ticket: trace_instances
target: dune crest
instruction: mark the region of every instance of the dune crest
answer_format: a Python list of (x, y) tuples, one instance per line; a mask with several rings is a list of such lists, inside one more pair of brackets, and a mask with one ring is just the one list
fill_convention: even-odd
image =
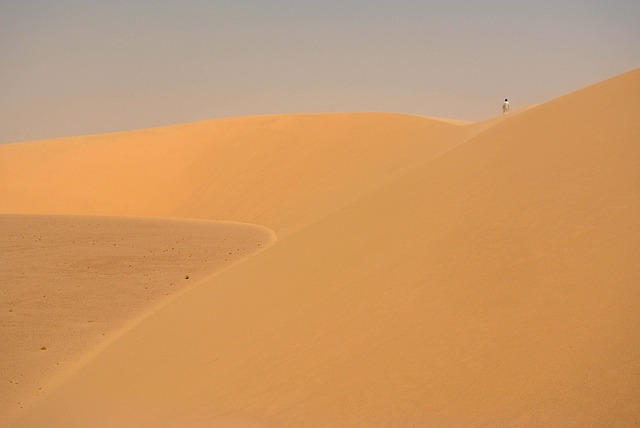
[(230, 220), (264, 225), (273, 229), (281, 237), (320, 219), (324, 216), (437, 156), (474, 134), (474, 126), (456, 126), (437, 120), (405, 115), (376, 113), (375, 114), (285, 115), (223, 119), (130, 132), (70, 138), (0, 146), (0, 213), (22, 213), (149, 216)]
[[(12, 165), (0, 188), (2, 211), (66, 211), (227, 219), (265, 224), (279, 234), (277, 244), (180, 296), (123, 335), (22, 416), (15, 426), (359, 426), (631, 425), (640, 422), (640, 324), (636, 323), (640, 297), (640, 168), (640, 68), (520, 113), (464, 126), (414, 116), (379, 114), (276, 116), (222, 120), (130, 133), (0, 147), (0, 157)], [(43, 199), (37, 180), (47, 179), (60, 192), (55, 199)], [(82, 184), (62, 170), (86, 163), (102, 167), (82, 172)], [(117, 169), (112, 175), (101, 169), (116, 159)], [(153, 148), (157, 149), (148, 165), (141, 160)], [(22, 170), (42, 168), (35, 179)], [(127, 176), (134, 184), (125, 190)]]

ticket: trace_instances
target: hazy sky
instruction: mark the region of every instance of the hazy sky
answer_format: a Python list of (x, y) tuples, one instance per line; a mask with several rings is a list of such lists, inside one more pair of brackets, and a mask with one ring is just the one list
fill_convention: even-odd
[(579, 1), (575, 0), (396, 1), (356, 0), (289, 1), (257, 0), (185, 0), (181, 1), (145, 0), (58, 0), (54, 1), (0, 0), (0, 142), (6, 142), (132, 129), (222, 117), (275, 113), (359, 111), (386, 111), (475, 120), (499, 114), (502, 99), (509, 97), (513, 108), (539, 103), (640, 66), (640, 0)]

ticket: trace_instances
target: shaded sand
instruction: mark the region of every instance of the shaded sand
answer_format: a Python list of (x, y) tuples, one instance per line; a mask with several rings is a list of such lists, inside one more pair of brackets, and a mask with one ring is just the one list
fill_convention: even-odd
[(210, 275), (232, 265), (270, 244), (272, 240), (271, 232), (260, 227), (232, 223), (149, 219), (54, 216), (30, 216), (0, 215), (0, 271), (2, 275), (0, 283), (0, 342), (3, 350), (0, 354), (0, 415), (7, 419), (27, 402), (48, 391), (55, 380), (74, 370), (102, 344), (143, 316), (145, 312), (159, 307), (182, 291), (191, 288)]
[[(280, 237), (276, 244), (175, 299), (124, 334), (30, 408), (14, 426), (94, 427), (272, 426), (628, 426), (640, 423), (640, 263), (640, 69), (527, 110), (464, 127), (415, 116), (374, 114), (240, 118), (123, 134), (14, 145), (0, 150), (0, 157), (12, 170), (1, 182), (3, 211), (72, 211), (223, 218), (255, 222), (274, 228)], [(78, 167), (113, 162), (119, 151), (128, 154), (114, 176)], [(167, 180), (167, 198), (139, 196), (152, 189), (154, 179)], [(96, 193), (61, 174), (72, 164)], [(147, 164), (140, 161), (155, 141), (162, 150)], [(46, 179), (59, 194), (51, 201), (40, 187)], [(110, 139), (116, 147), (109, 161), (100, 160), (109, 155)], [(138, 155), (138, 169), (127, 163)], [(40, 181), (21, 171), (30, 168)], [(126, 176), (134, 185), (124, 188)]]

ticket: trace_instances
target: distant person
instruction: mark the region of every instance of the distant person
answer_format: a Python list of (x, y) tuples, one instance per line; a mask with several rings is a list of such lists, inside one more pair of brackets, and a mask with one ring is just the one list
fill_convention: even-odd
[(509, 102), (508, 99), (505, 99), (502, 108), (503, 114), (507, 114), (509, 112), (510, 108)]

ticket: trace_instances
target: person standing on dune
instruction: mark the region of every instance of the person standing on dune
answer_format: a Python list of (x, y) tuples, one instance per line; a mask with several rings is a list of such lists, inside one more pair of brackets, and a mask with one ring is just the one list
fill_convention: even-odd
[(508, 100), (509, 99), (505, 99), (502, 108), (503, 114), (507, 114), (508, 113), (510, 109), (510, 106)]

